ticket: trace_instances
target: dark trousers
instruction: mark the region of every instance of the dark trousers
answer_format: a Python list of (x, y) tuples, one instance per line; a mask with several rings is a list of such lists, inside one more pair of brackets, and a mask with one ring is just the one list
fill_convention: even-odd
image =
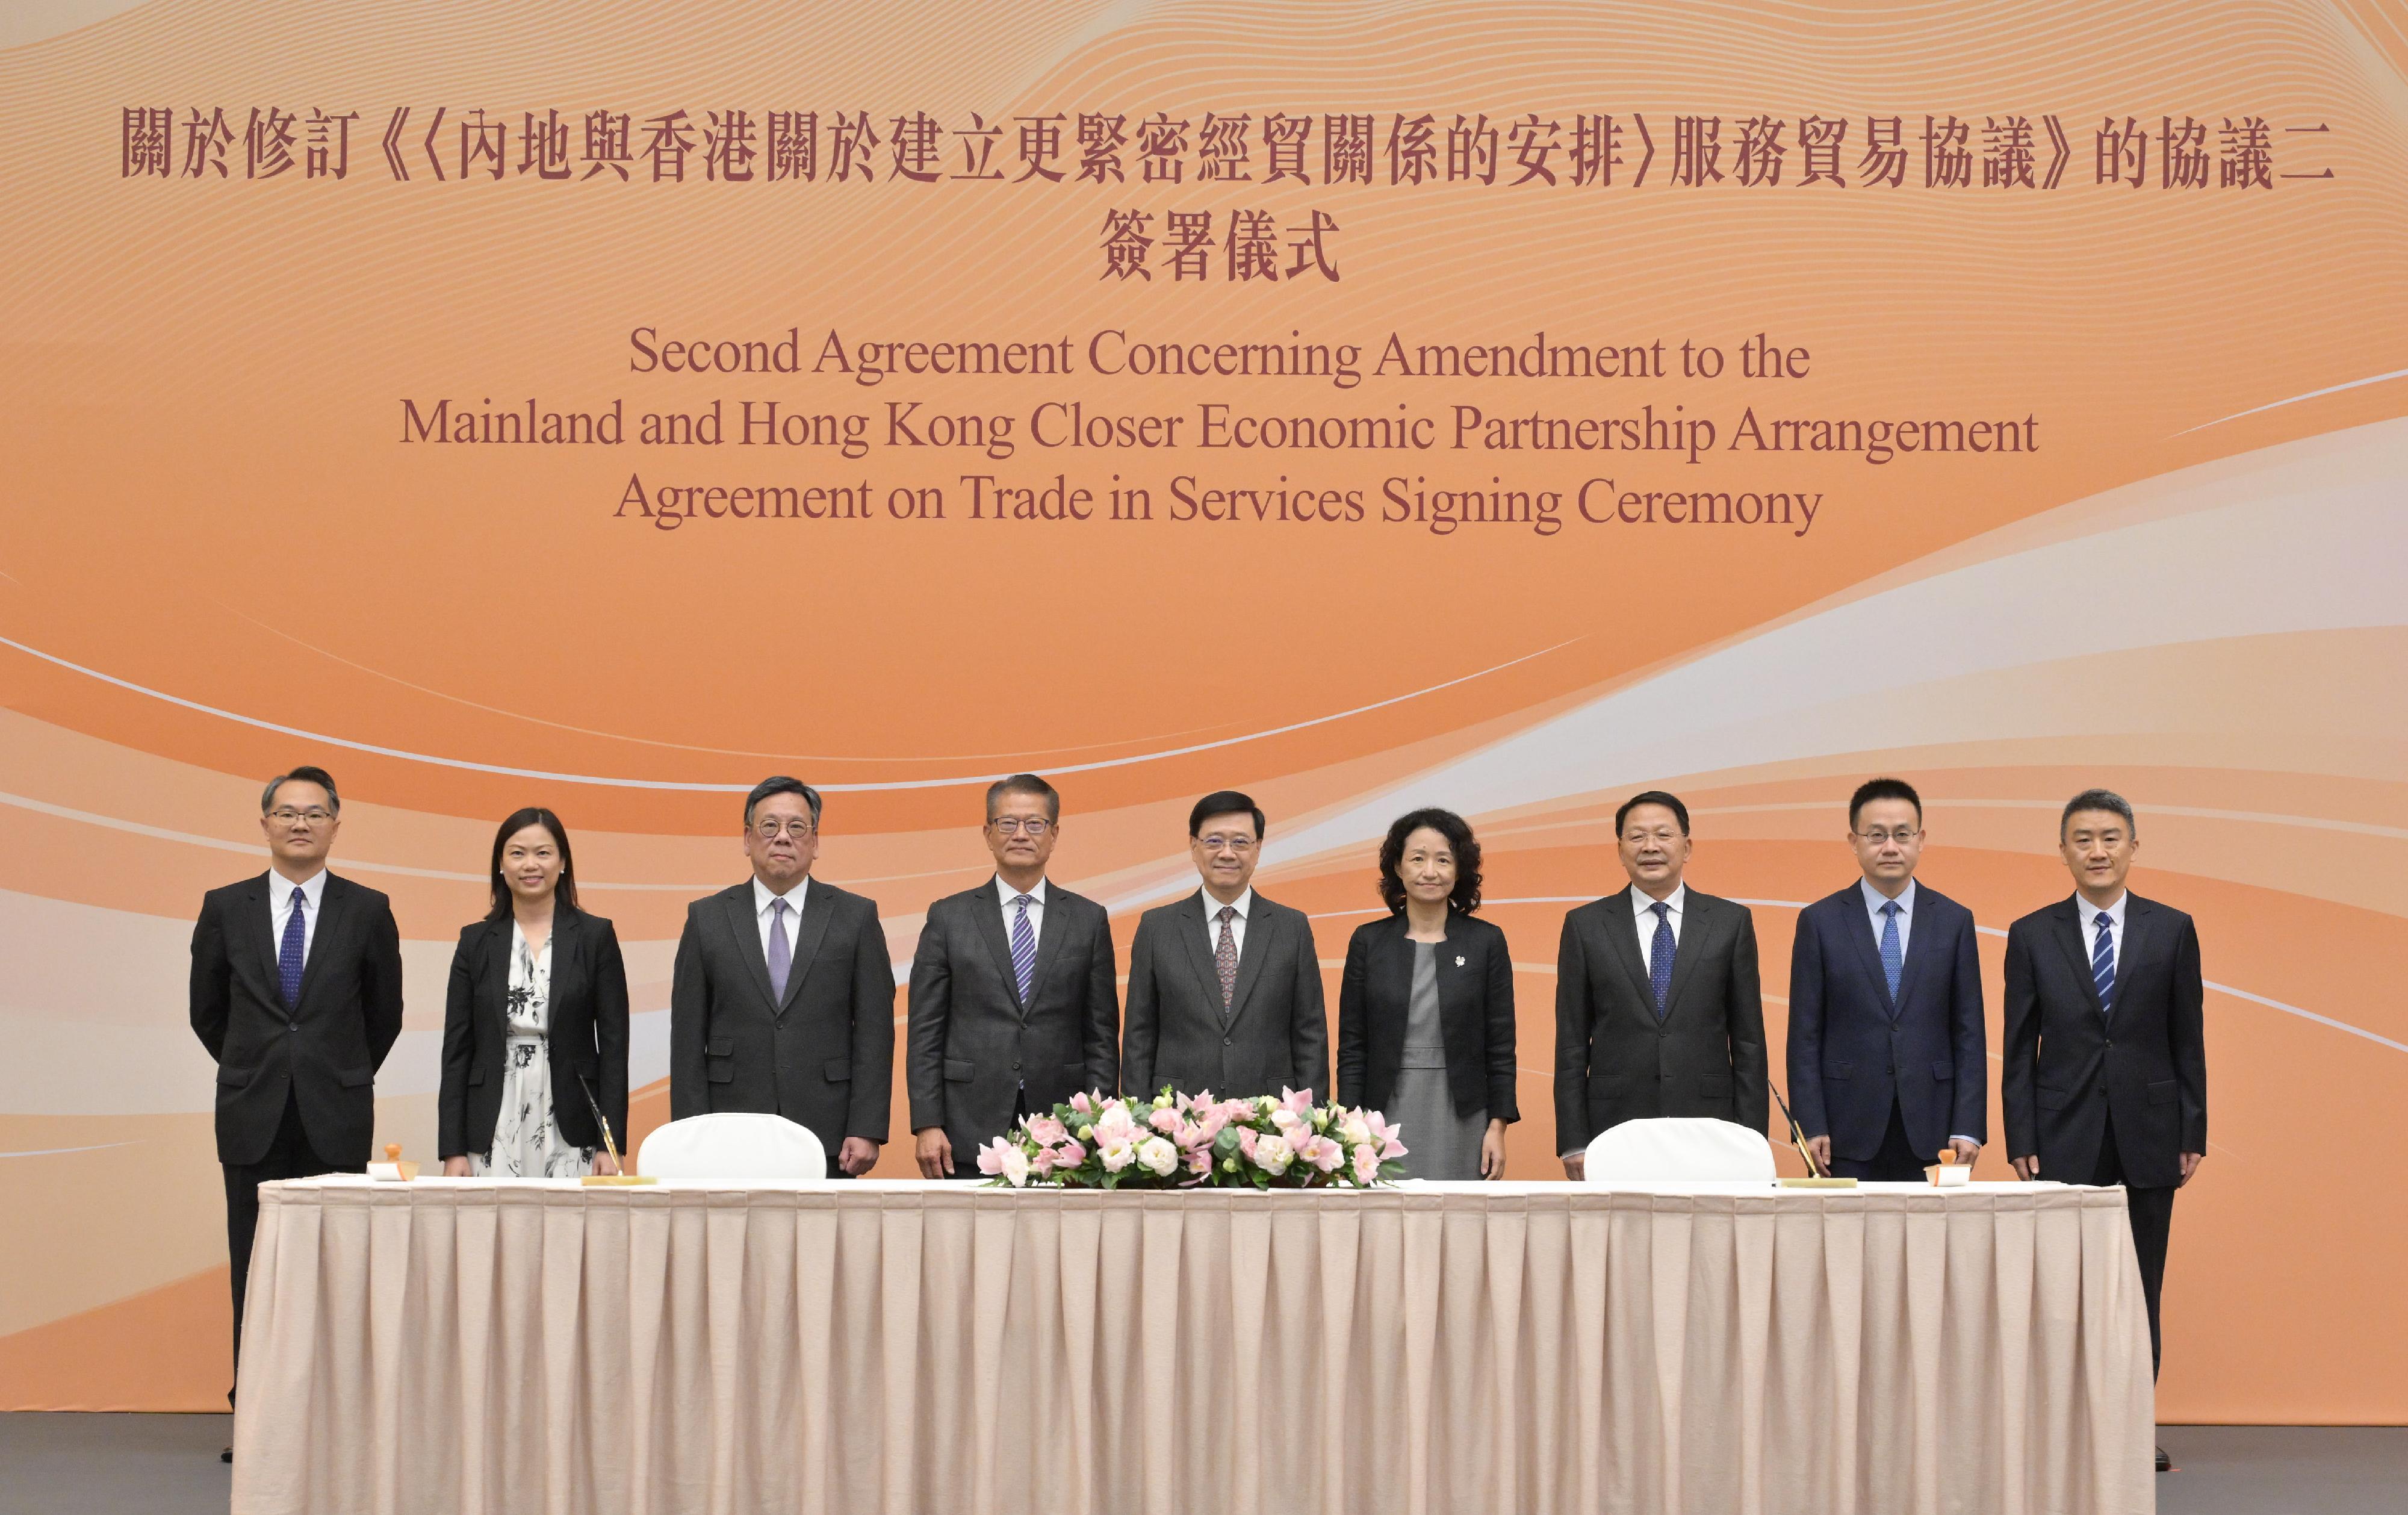
[(1882, 1146), (1870, 1161), (1848, 1160), (1834, 1154), (1830, 1162), (1831, 1176), (1856, 1178), (1861, 1181), (1906, 1182), (1926, 1182), (1925, 1167), (1936, 1160), (1936, 1153), (1923, 1156), (1914, 1152), (1904, 1126), (1901, 1109), (1894, 1099), (1887, 1129)]
[(2172, 1211), (2176, 1191), (2174, 1187), (2134, 1187), (2126, 1185), (2111, 1117), (2106, 1123), (2097, 1170), (2091, 1181), (2100, 1187), (2126, 1186), (2128, 1211), (2149, 1321), (2154, 1376), (2162, 1361), (2159, 1302), (2167, 1252)]
[(258, 1218), (258, 1185), (271, 1181), (312, 1176), (334, 1172), (365, 1172), (365, 1160), (343, 1161), (331, 1160), (311, 1148), (295, 1099), (291, 1095), (268, 1149), (256, 1163), (222, 1164), (226, 1190), (235, 1358), (237, 1381), (248, 1275)]
[[(981, 1173), (978, 1167), (978, 1148), (956, 1146), (953, 1153), (953, 1169), (947, 1176), (949, 1180), (986, 1182), (990, 1176)], [(1030, 1114), (1024, 1082), (1015, 1092), (1013, 1126), (1016, 1130), (1019, 1121)], [(1010, 1130), (997, 1134), (1010, 1136)]]

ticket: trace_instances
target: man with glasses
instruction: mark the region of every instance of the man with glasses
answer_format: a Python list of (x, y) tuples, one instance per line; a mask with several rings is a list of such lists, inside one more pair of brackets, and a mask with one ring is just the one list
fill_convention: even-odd
[(1207, 1090), (1224, 1099), (1280, 1094), (1283, 1088), (1309, 1091), (1316, 1104), (1328, 1093), (1327, 1032), (1322, 975), (1309, 921), (1303, 913), (1256, 895), (1250, 887), (1265, 831), (1265, 815), (1247, 795), (1220, 790), (1198, 801), (1190, 815), (1191, 852), (1201, 879), (1200, 890), (1142, 916), (1132, 946), (1122, 1064), (1124, 1091), (1133, 1096), (1156, 1094), (1165, 1083), (1191, 1095)]
[(189, 1007), (193, 1028), (217, 1063), (215, 1131), (225, 1181), (235, 1346), (238, 1364), (247, 1279), (262, 1183), (334, 1172), (365, 1172), (374, 1133), (374, 1076), (402, 1028), (402, 968), (396, 923), (386, 895), (328, 873), (324, 865), (339, 828), (339, 800), (333, 778), (322, 769), (300, 766), (269, 781), (262, 794), (262, 830), (271, 856), (265, 874), (208, 892), (193, 936)]
[(1048, 882), (1045, 871), (1060, 833), (1060, 796), (1043, 778), (1021, 773), (995, 782), (986, 791), (984, 841), (997, 866), (993, 879), (930, 905), (910, 974), (906, 1079), (920, 1173), (928, 1178), (977, 1176), (975, 1151), (1030, 1114), (1046, 1114), (1079, 1091), (1117, 1089), (1119, 1017), (1115, 952), (1106, 910), (1096, 902)]
[(1863, 1180), (1918, 1182), (1944, 1145), (1961, 1164), (1974, 1162), (1985, 1135), (1987, 1070), (1983, 1000), (1974, 919), (1969, 910), (1914, 879), (1925, 835), (1918, 794), (1903, 780), (1877, 777), (1859, 786), (1850, 801), (1849, 843), (1861, 871), (1860, 880), (1801, 911), (1792, 953), (1786, 1066), (1792, 1110), (1817, 1162), (1827, 1173)]
[(793, 777), (766, 778), (748, 794), (744, 809), (743, 848), (752, 867), (752, 880), (690, 904), (675, 961), (671, 997), (671, 1118), (728, 1111), (775, 1113), (810, 1129), (829, 1153), (829, 1176), (857, 1176), (870, 1170), (889, 1132), (895, 985), (875, 902), (810, 877), (818, 849), (821, 795)]

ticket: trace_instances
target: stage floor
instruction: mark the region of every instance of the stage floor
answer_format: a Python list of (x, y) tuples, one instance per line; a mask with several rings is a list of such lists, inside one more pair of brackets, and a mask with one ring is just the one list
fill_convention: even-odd
[[(214, 1515), (227, 1508), (230, 1470), (216, 1458), (231, 1436), (230, 1415), (13, 1413), (0, 1415), (0, 1515)], [(2160, 1515), (2396, 1515), (2408, 1479), (2408, 1428), (2168, 1426), (2159, 1433), (2179, 1471), (2157, 1479)]]

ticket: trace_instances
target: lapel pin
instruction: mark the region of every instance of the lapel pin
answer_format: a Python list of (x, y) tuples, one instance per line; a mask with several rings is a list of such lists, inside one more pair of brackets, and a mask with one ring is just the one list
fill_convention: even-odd
[(1461, 967), (1466, 965), (1466, 957), (1459, 955), (1455, 958), (1455, 966)]

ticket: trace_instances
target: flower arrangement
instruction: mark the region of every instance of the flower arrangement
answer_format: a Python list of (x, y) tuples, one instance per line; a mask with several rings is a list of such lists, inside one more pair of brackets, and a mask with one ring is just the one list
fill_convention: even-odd
[(1193, 1098), (1167, 1088), (1152, 1101), (1082, 1092), (1046, 1114), (1033, 1114), (978, 1151), (978, 1170), (995, 1184), (1019, 1188), (1035, 1184), (1103, 1189), (1223, 1187), (1244, 1188), (1369, 1187), (1403, 1176), (1401, 1133), (1378, 1112), (1312, 1103), (1308, 1092), (1283, 1089), (1281, 1097), (1216, 1100), (1207, 1091)]

